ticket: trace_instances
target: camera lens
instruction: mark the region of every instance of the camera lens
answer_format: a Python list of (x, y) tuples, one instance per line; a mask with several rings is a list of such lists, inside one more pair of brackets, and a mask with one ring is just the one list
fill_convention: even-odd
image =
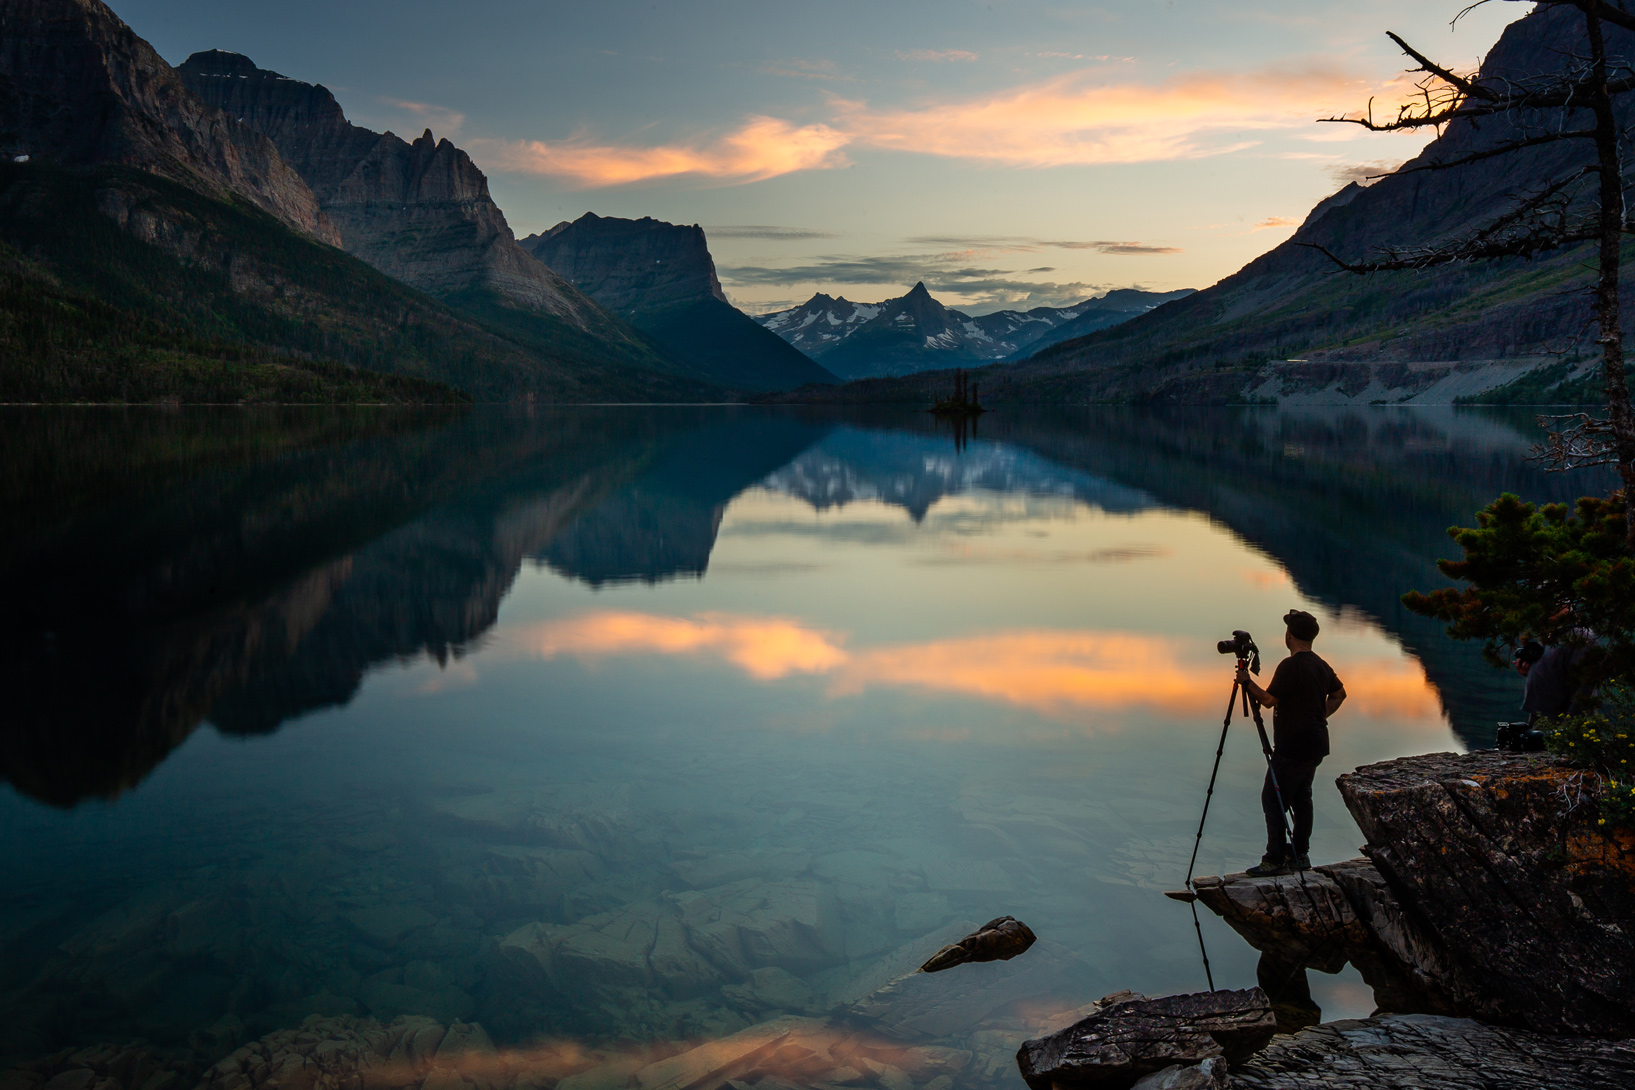
[(1237, 642), (1234, 640), (1223, 640), (1217, 642), (1217, 649), (1219, 654), (1234, 654), (1237, 650)]

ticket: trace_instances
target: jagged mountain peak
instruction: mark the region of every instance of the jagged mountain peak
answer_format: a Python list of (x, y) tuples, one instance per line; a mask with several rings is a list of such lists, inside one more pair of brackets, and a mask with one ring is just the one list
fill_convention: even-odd
[(7, 0), (0, 6), (0, 151), (9, 159), (21, 155), (71, 166), (124, 165), (160, 175), (217, 197), (236, 193), (295, 229), (331, 243), (339, 240), (310, 188), (263, 134), (189, 93), (180, 74), (100, 0)]
[(177, 71), (193, 93), (267, 135), (310, 186), (339, 230), (343, 247), (382, 271), (417, 288), (442, 297), (473, 290), (494, 292), (509, 304), (535, 308), (585, 331), (608, 320), (595, 306), (520, 247), (489, 192), (486, 178), (465, 152), (427, 128), (412, 142), (350, 123), (329, 89), (259, 68), (245, 55), (222, 50), (195, 52)]

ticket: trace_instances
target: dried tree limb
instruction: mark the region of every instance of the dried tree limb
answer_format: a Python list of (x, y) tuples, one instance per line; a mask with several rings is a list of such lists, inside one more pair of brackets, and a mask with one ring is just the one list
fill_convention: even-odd
[(1545, 134), (1539, 136), (1508, 142), (1452, 160), (1432, 162), (1400, 168), (1395, 173), (1402, 174), (1447, 169), (1503, 155), (1515, 151), (1568, 139), (1594, 139), (1596, 135), (1595, 129), (1587, 129)]

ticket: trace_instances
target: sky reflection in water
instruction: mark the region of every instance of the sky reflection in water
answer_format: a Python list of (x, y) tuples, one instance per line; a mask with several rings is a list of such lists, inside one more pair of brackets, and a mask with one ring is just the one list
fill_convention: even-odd
[[(174, 544), (122, 515), (112, 538), (83, 509), (27, 523), (5, 582), (39, 624), (7, 683), (24, 709), (0, 807), (15, 894), (3, 905), (0, 1058), (131, 1036), (194, 1054), (197, 1062), (314, 1014), (479, 1020), (515, 1063), (563, 1076), (621, 1055), (858, 1003), (859, 1021), (812, 1023), (804, 1032), (957, 1047), (973, 1054), (954, 1069), (927, 1067), (916, 1082), (1012, 1085), (1016, 1043), (1111, 990), (1186, 991), (1204, 986), (1190, 915), (1158, 894), (1182, 879), (1232, 673), (1214, 641), (1247, 626), (1276, 664), (1284, 610), (1301, 605), (1325, 618), (1320, 647), (1350, 689), (1319, 784), (1313, 856), (1350, 858), (1360, 838), (1331, 781), (1356, 763), (1465, 745), (1466, 738), (1515, 700), (1515, 685), (1392, 609), (1397, 593), (1433, 578), (1438, 530), (1502, 487), (1569, 490), (1524, 466), (1525, 435), (1491, 418), (1386, 412), (1329, 417), (1238, 414), (1132, 422), (1129, 414), (996, 424), (962, 453), (918, 419), (866, 426), (762, 414), (500, 417), (327, 446), (320, 467), (293, 454), (184, 468), (160, 492), (187, 515)], [(1261, 758), (1246, 723), (1231, 733), (1199, 872), (1241, 868), (1259, 856)], [(1012, 963), (964, 968), (878, 991), (965, 927), (1008, 912), (1030, 923), (1041, 945)], [(312, 548), (276, 578), (247, 579), (252, 564), (187, 553), (220, 518), (248, 557), (251, 517), (299, 523)], [(27, 659), (42, 644), (99, 649), (105, 670), (145, 680), (106, 698), (93, 730), (59, 678), (85, 666)], [(1217, 984), (1252, 984), (1254, 953), (1206, 919)], [(1368, 994), (1351, 970), (1312, 983), (1328, 1016), (1367, 1014)], [(122, 588), (77, 611), (50, 580), (84, 577)], [(38, 741), (31, 727), (84, 731), (66, 751)], [(42, 565), (26, 598), (20, 572), (49, 547), (60, 566)], [(301, 490), (280, 492), (284, 457)]]

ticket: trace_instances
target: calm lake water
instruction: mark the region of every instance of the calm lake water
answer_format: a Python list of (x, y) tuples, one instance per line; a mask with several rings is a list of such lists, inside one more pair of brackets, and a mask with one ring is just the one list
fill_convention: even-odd
[[(1332, 782), (1359, 762), (1491, 744), (1493, 721), (1513, 715), (1520, 684), (1397, 605), (1403, 590), (1442, 585), (1433, 562), (1452, 550), (1443, 532), (1503, 490), (1562, 500), (1601, 483), (1542, 473), (1525, 459), (1537, 435), (1528, 415), (1382, 408), (1370, 411), (1112, 410), (990, 416), (966, 436), (911, 414), (843, 417), (738, 409), (590, 409), (535, 412), (5, 410), (1, 420), (0, 873), (0, 1069), (75, 1046), (138, 1042), (191, 1079), (235, 1047), (310, 1018), (422, 1016), (479, 1023), (510, 1065), (585, 1090), (612, 1090), (657, 1057), (791, 1015), (810, 1033), (905, 1042), (920, 1050), (888, 1069), (839, 1061), (784, 1074), (795, 1084), (1017, 1086), (1015, 1047), (1105, 993), (1205, 988), (1192, 914), (1160, 895), (1183, 880), (1232, 674), (1214, 642), (1247, 627), (1277, 662), (1284, 611), (1311, 608), (1325, 624), (1318, 645), (1350, 690), (1318, 782), (1314, 858), (1352, 858), (1361, 839)], [(1198, 873), (1238, 870), (1259, 858), (1262, 760), (1250, 725), (1231, 731)], [(899, 979), (945, 942), (1002, 913), (1027, 921), (1040, 943), (1016, 960)], [(1255, 954), (1210, 916), (1201, 922), (1217, 986), (1253, 985)], [(1352, 969), (1309, 982), (1326, 1018), (1368, 1014), (1372, 994)]]

